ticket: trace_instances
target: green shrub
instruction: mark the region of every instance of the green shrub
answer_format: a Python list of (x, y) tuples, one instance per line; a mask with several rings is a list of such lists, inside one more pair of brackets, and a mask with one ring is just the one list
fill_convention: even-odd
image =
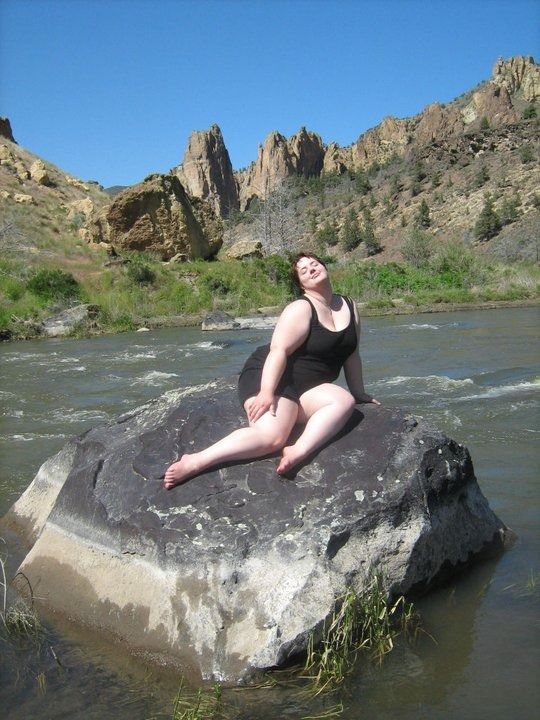
[(322, 247), (326, 246), (335, 246), (338, 242), (338, 235), (336, 226), (335, 222), (327, 220), (322, 228), (318, 230), (316, 234), (316, 238), (319, 243)]
[(452, 240), (441, 244), (431, 261), (432, 272), (436, 273), (439, 279), (439, 284), (446, 286), (462, 287), (469, 282), (479, 282), (483, 280), (483, 268), (480, 261), (471, 249), (461, 240)]
[(66, 300), (80, 297), (80, 288), (76, 280), (72, 274), (59, 269), (43, 269), (36, 272), (29, 280), (27, 284), (27, 289), (33, 294), (46, 302), (50, 302), (61, 299)]
[(364, 171), (359, 171), (355, 177), (355, 189), (357, 193), (363, 196), (370, 192), (372, 188), (368, 178)]
[(25, 283), (15, 278), (8, 277), (3, 281), (1, 289), (2, 292), (10, 301), (15, 302), (21, 298), (24, 294), (26, 290)]
[(487, 167), (483, 164), (478, 171), (474, 179), (474, 187), (479, 188), (483, 186), (488, 180), (489, 182), (490, 176)]
[(419, 159), (414, 165), (411, 171), (411, 175), (413, 182), (421, 183), (427, 176), (425, 168), (422, 162)]
[(433, 236), (429, 233), (424, 231), (419, 228), (414, 228), (410, 233), (407, 239), (402, 245), (400, 249), (405, 261), (414, 267), (419, 268), (428, 265), (429, 261), (433, 254), (435, 241)]
[(209, 273), (200, 277), (199, 282), (203, 288), (209, 291), (213, 295), (225, 295), (232, 291), (232, 286), (231, 280), (217, 273)]
[(480, 124), (480, 129), (485, 130), (486, 130), (490, 128), (490, 124), (488, 118), (485, 116), (484, 115), (481, 119)]
[(128, 264), (126, 272), (127, 276), (134, 282), (142, 285), (145, 284), (152, 284), (155, 280), (155, 274), (148, 264), (138, 261), (133, 261)]
[(537, 117), (537, 111), (536, 107), (534, 103), (531, 103), (524, 109), (523, 114), (523, 119), (533, 119)]
[(256, 265), (269, 280), (274, 284), (280, 284), (292, 290), (290, 272), (290, 264), (285, 258), (274, 254), (255, 261)]
[(528, 145), (523, 145), (520, 150), (520, 156), (522, 164), (528, 164), (534, 160), (534, 154), (532, 148)]

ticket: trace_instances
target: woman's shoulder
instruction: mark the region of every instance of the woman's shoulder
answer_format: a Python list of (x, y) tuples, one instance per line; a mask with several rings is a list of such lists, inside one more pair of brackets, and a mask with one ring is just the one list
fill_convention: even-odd
[(291, 302), (287, 305), (285, 309), (290, 308), (294, 308), (294, 309), (303, 311), (307, 309), (308, 311), (311, 306), (310, 300), (306, 296), (302, 295)]
[(302, 296), (286, 305), (286, 306), (282, 312), (280, 317), (285, 319), (300, 320), (304, 318), (310, 318), (312, 313), (312, 307), (310, 301), (306, 298)]
[(348, 306), (352, 316), (355, 320), (357, 324), (360, 319), (359, 312), (357, 306), (355, 302), (351, 297), (343, 295), (339, 295), (342, 299)]

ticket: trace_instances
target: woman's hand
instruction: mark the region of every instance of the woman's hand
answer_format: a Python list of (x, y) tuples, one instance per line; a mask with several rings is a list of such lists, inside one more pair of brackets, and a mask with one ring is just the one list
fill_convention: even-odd
[(356, 402), (360, 404), (363, 403), (371, 403), (380, 406), (381, 404), (379, 401), (368, 394), (366, 392), (355, 395)]
[(268, 411), (275, 416), (277, 407), (277, 399), (275, 395), (260, 390), (259, 394), (247, 400), (246, 405), (247, 416), (250, 424), (254, 423), (263, 415)]

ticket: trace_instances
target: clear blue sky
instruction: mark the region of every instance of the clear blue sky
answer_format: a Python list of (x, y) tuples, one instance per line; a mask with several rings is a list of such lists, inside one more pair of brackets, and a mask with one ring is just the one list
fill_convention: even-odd
[(303, 125), (319, 133), (325, 142), (348, 144), (387, 115), (411, 116), (433, 101), (447, 102), (488, 77), (498, 56), (538, 55), (540, 20), (539, 0), (210, 0), (0, 0), (0, 114), (9, 116), (18, 143), (82, 179), (95, 179), (106, 186), (135, 183), (151, 172), (164, 172), (181, 161), (190, 131), (220, 125), (235, 169), (255, 160), (258, 146), (271, 130), (278, 130), (288, 137)]

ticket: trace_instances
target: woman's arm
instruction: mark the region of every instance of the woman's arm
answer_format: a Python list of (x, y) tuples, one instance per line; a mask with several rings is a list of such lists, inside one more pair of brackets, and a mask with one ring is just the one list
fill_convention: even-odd
[(359, 315), (355, 304), (353, 302), (357, 339), (357, 347), (355, 350), (344, 363), (344, 372), (347, 384), (350, 391), (358, 403), (373, 403), (380, 406), (380, 402), (367, 393), (364, 388), (362, 362), (359, 353), (359, 345), (361, 332)]
[(275, 390), (284, 372), (288, 356), (302, 344), (308, 335), (311, 316), (311, 306), (303, 300), (299, 300), (292, 303), (285, 308), (278, 320), (273, 334), (269, 352), (263, 368), (260, 391), (258, 395), (245, 402), (249, 421), (253, 423), (269, 410), (274, 415), (276, 410), (276, 403)]

